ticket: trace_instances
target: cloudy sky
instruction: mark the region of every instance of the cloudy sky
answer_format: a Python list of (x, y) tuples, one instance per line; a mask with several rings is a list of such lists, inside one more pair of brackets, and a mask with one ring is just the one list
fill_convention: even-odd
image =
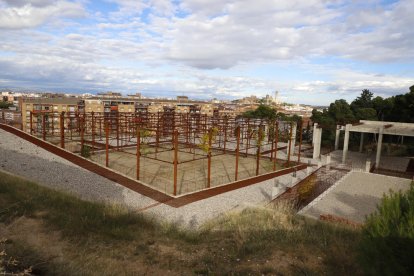
[(388, 96), (406, 92), (414, 82), (414, 0), (391, 1), (369, 0), (362, 1), (288, 0), (185, 0), (181, 1), (151, 0), (142, 1), (134, 0), (0, 0), (0, 87), (15, 87), (77, 92), (116, 91), (127, 93), (141, 92), (145, 95), (163, 97), (186, 95), (195, 98), (213, 98), (230, 99), (251, 95), (264, 96), (278, 89), (283, 100), (291, 103), (327, 104), (337, 98), (354, 99), (365, 87), (377, 95)]

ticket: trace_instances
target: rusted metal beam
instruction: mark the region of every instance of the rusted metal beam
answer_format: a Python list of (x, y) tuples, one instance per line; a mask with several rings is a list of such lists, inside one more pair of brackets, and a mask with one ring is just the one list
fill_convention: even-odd
[(43, 140), (46, 140), (46, 128), (45, 115), (47, 115), (43, 113), (42, 116), (42, 128)]
[(54, 135), (54, 113), (53, 112), (51, 113), (52, 121), (51, 119), (52, 123), (52, 138)]
[(212, 136), (212, 130), (210, 127), (208, 135), (208, 167), (207, 184), (207, 188), (210, 188), (211, 182), (211, 154)]
[(289, 136), (288, 149), (287, 164), (287, 166), (290, 166), (290, 162), (291, 150), (291, 143), (293, 132), (293, 123), (290, 123), (290, 132)]
[(303, 122), (301, 118), (299, 125), (300, 136), (299, 137), (300, 141), (299, 142), (299, 146), (298, 159), (298, 163), (300, 163), (301, 154), (302, 142), (302, 137), (303, 133), (302, 135), (303, 129)]
[(116, 142), (117, 146), (116, 149), (119, 150), (119, 113), (117, 113), (116, 116)]
[[(269, 132), (269, 136), (272, 135), (271, 137), (273, 138), (269, 140), (271, 140), (271, 142), (270, 159), (272, 162), (273, 158), (274, 150), (274, 130), (273, 132), (273, 134), (270, 134)], [(275, 125), (273, 125), (273, 131), (275, 128)], [(263, 154), (265, 154), (264, 151)]]
[(106, 148), (105, 146), (106, 154), (106, 167), (109, 167), (109, 124), (107, 121), (105, 124), (106, 143)]
[(85, 124), (85, 119), (84, 117), (82, 118), (81, 116), (80, 121), (81, 119), (80, 124), (80, 128), (81, 144), (81, 153), (84, 148), (84, 140)]
[(102, 118), (99, 118), (99, 133), (100, 141), (102, 141)]
[(136, 140), (137, 138), (136, 147), (136, 179), (139, 180), (140, 178), (140, 154), (141, 156), (140, 149), (141, 139), (140, 130), (138, 126), (138, 124), (136, 124)]
[(227, 117), (225, 117), (225, 121), (224, 132), (224, 153), (226, 153), (226, 150), (227, 136), (228, 120)]
[(174, 182), (173, 193), (175, 197), (177, 194), (177, 187), (178, 169), (178, 130), (175, 130), (174, 133), (173, 137), (174, 137), (174, 175)]
[(256, 176), (259, 175), (260, 161), (260, 154), (262, 138), (262, 128), (263, 127), (259, 126), (257, 134), (257, 145), (256, 162)]
[(238, 172), (239, 158), (240, 142), (240, 127), (239, 125), (236, 129), (237, 141), (235, 155), (236, 153), (236, 157), (235, 174), (235, 181), (237, 181), (238, 177)]
[(30, 134), (33, 135), (33, 114), (31, 110), (30, 113)]
[(91, 125), (92, 131), (92, 145), (91, 152), (92, 150), (92, 155), (94, 154), (95, 140), (95, 119), (94, 112), (91, 113), (92, 127)]
[(65, 136), (64, 132), (65, 132), (64, 122), (64, 118), (65, 112), (62, 112), (60, 115), (60, 140), (61, 148), (65, 148)]
[(274, 136), (275, 150), (273, 162), (273, 171), (276, 171), (277, 152), (278, 148), (278, 137), (279, 133), (278, 122), (276, 122), (276, 125), (274, 130), (275, 132)]
[(0, 123), (0, 128), (16, 135), (57, 155), (86, 169), (118, 183), (128, 188), (151, 198), (161, 203), (164, 203), (175, 208), (180, 207), (193, 202), (214, 196), (226, 192), (241, 188), (279, 176), (291, 173), (296, 170), (306, 169), (306, 165), (300, 165), (292, 168), (280, 170), (279, 171), (260, 175), (256, 177), (237, 181), (229, 184), (211, 188), (207, 190), (200, 191), (175, 198), (157, 190), (151, 188), (137, 181), (122, 175), (104, 167), (100, 166), (95, 163), (64, 150), (59, 147), (43, 141), (17, 129)]

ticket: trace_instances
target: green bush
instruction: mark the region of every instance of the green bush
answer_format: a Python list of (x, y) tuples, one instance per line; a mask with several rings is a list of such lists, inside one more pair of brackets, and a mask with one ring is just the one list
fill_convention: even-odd
[(400, 192), (396, 193), (392, 192), (389, 196), (384, 196), (376, 212), (368, 217), (366, 224), (363, 230), (363, 236), (360, 247), (361, 259), (361, 263), (368, 275), (414, 275), (414, 183), (412, 183), (410, 189), (405, 193)]
[(81, 150), (81, 156), (87, 158), (89, 158), (91, 155), (90, 150), (91, 152), (91, 148), (89, 146), (85, 145), (84, 144)]

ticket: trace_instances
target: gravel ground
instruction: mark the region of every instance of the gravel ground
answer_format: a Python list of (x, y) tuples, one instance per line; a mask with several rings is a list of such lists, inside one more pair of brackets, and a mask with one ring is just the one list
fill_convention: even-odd
[(383, 195), (389, 193), (390, 190), (397, 191), (404, 191), (409, 189), (411, 180), (407, 179), (362, 172), (351, 171), (341, 179), (333, 186), (303, 209), (299, 212), (306, 216), (318, 219), (321, 214), (329, 214), (348, 219), (355, 222), (362, 223), (365, 221), (367, 215), (373, 213), (380, 202)]
[[(69, 192), (83, 199), (121, 205), (137, 210), (147, 208), (144, 212), (159, 218), (163, 218), (169, 221), (179, 223), (185, 226), (195, 227), (230, 210), (247, 206), (264, 204), (272, 200), (272, 190), (276, 183), (273, 179), (233, 191), (225, 193), (178, 208), (174, 208), (157, 202), (107, 179), (86, 170), (68, 161), (5, 131), (0, 129), (0, 169), (26, 178), (48, 187)], [(293, 184), (291, 175), (285, 175), (277, 178), (280, 186), (290, 186)], [(298, 177), (304, 177), (305, 172), (298, 172)]]

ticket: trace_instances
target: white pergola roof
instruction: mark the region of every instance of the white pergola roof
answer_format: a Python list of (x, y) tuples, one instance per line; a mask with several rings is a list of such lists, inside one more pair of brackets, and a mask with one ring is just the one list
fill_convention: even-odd
[(360, 120), (360, 124), (350, 125), (349, 131), (353, 132), (368, 133), (379, 133), (381, 128), (383, 128), (383, 134), (387, 135), (410, 136), (414, 137), (414, 124), (412, 123), (387, 122), (381, 121), (374, 121)]

